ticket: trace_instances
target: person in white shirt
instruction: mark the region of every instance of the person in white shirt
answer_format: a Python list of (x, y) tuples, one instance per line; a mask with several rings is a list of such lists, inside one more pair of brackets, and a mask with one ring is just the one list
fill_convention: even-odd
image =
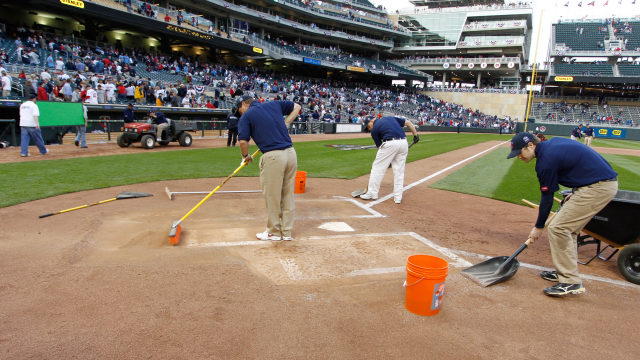
[(10, 96), (11, 89), (11, 85), (12, 81), (10, 77), (6, 75), (8, 74), (4, 70), (1, 72), (2, 78), (2, 97), (6, 97)]
[[(81, 148), (88, 148), (86, 145), (86, 128), (88, 119), (88, 115), (87, 114), (88, 110), (86, 106), (83, 103), (83, 115), (85, 122), (84, 126), (76, 126), (77, 132), (77, 134), (74, 142), (75, 146), (81, 146)], [(89, 90), (87, 90), (87, 95), (89, 92)], [(91, 90), (94, 91), (95, 93), (95, 90)]]
[(28, 151), (29, 143), (32, 139), (42, 155), (46, 155), (50, 152), (45, 146), (42, 137), (39, 122), (39, 117), (40, 115), (38, 106), (35, 104), (37, 97), (35, 94), (30, 94), (27, 101), (20, 106), (20, 116), (21, 138), (21, 149), (20, 156), (25, 157), (31, 156)]
[(41, 72), (40, 76), (42, 80), (51, 80), (51, 76), (47, 71), (46, 69)]
[(86, 95), (85, 102), (91, 104), (98, 104), (98, 98), (97, 93), (94, 89), (93, 90), (91, 85), (86, 85)]
[(115, 94), (116, 86), (109, 80), (105, 85), (104, 87), (106, 91), (107, 101), (108, 102), (110, 103), (115, 102)]
[(182, 103), (183, 107), (188, 108), (190, 107), (190, 100), (188, 96), (185, 96), (182, 101)]
[(64, 66), (64, 62), (62, 61), (62, 57), (58, 57), (60, 58), (56, 61), (56, 70), (63, 70)]
[(63, 70), (62, 74), (58, 75), (58, 78), (60, 81), (67, 82), (65, 81), (71, 77), (64, 71)]

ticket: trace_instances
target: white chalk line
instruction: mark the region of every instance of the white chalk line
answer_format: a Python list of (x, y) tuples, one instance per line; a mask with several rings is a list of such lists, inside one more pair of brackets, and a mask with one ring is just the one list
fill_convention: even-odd
[(224, 242), (202, 243), (195, 243), (187, 244), (186, 247), (224, 247), (243, 246), (258, 245), (262, 245), (272, 243), (269, 241), (256, 240), (254, 241), (248, 241), (228, 242)]
[[(585, 280), (598, 281), (620, 286), (633, 288), (640, 289), (640, 286), (629, 282), (612, 279), (596, 276), (590, 275), (580, 274), (580, 277)], [(477, 257), (482, 259), (486, 259), (493, 258), (490, 256), (482, 255), (464, 251), (460, 250), (450, 250), (453, 252), (461, 255), (473, 257)], [(556, 269), (520, 262), (521, 267), (542, 271), (551, 271)]]
[[(402, 190), (403, 192), (409, 189), (425, 182), (437, 176), (466, 162), (483, 154), (503, 145), (509, 141), (506, 141), (474, 155), (457, 163), (439, 171), (415, 182), (406, 186)], [(383, 202), (393, 197), (393, 193), (381, 197), (373, 202), (366, 203), (365, 207), (371, 207)]]
[(279, 260), (285, 271), (291, 280), (301, 280), (303, 277), (301, 271), (300, 271), (298, 266), (294, 261), (293, 259), (279, 259)]
[(355, 270), (348, 274), (347, 276), (355, 276), (370, 275), (374, 275), (392, 273), (397, 273), (406, 271), (406, 267), (391, 267), (389, 268), (379, 268), (373, 269)]

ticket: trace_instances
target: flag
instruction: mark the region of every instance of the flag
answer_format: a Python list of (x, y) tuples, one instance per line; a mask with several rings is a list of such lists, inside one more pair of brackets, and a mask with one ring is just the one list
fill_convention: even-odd
[(595, 1), (593, 1), (587, 4), (588, 5), (595, 6)]
[(580, 1), (578, 5), (580, 7), (582, 7), (582, 1)]
[(563, 6), (568, 7), (569, 6), (569, 2), (568, 2)]

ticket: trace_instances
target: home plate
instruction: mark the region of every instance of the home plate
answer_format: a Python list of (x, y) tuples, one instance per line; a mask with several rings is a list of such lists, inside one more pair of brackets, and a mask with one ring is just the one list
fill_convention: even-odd
[(355, 230), (352, 228), (347, 224), (343, 222), (327, 222), (329, 223), (325, 223), (318, 227), (318, 228), (337, 232), (351, 232)]

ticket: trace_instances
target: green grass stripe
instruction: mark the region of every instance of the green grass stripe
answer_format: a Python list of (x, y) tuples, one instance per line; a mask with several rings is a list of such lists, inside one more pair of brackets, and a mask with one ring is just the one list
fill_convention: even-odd
[(431, 185), (431, 188), (446, 190), (493, 198), (496, 190), (504, 177), (514, 163), (514, 161), (505, 159), (510, 149), (498, 148), (487, 154)]
[[(141, 149), (139, 153), (132, 154), (0, 164), (0, 208), (29, 201), (72, 192), (155, 181), (218, 177), (226, 177), (239, 166), (241, 158), (239, 148), (225, 148), (218, 148), (155, 152), (148, 152)], [(349, 144), (372, 145), (372, 138), (307, 142), (296, 143), (295, 148), (298, 155), (298, 170), (307, 171), (309, 177), (352, 179), (369, 173), (376, 154), (376, 150), (359, 150), (345, 151), (323, 146), (327, 144)], [(508, 140), (505, 136), (481, 134), (422, 134), (422, 140), (429, 140), (414, 145), (409, 152), (408, 161), (410, 162), (492, 140)], [(258, 176), (260, 172), (256, 163), (242, 169), (236, 176)], [(140, 186), (138, 190), (143, 191), (144, 186)], [(255, 151), (256, 147), (251, 147), (251, 152)]]
[[(507, 149), (498, 149), (433, 184), (431, 187), (446, 190), (486, 197), (522, 205), (522, 199), (526, 199), (535, 203), (539, 202), (541, 194), (539, 188), (539, 184), (535, 170), (535, 160), (528, 164), (516, 159), (512, 160), (505, 160)], [(640, 191), (640, 157), (628, 155), (617, 155), (603, 154), (605, 158), (619, 175), (619, 186), (620, 190)], [(554, 203), (554, 211), (559, 206)], [(560, 198), (559, 194), (555, 195)]]
[(640, 141), (626, 140), (618, 140), (599, 138), (595, 138), (592, 142), (592, 147), (607, 147), (614, 148), (635, 149), (640, 149)]

